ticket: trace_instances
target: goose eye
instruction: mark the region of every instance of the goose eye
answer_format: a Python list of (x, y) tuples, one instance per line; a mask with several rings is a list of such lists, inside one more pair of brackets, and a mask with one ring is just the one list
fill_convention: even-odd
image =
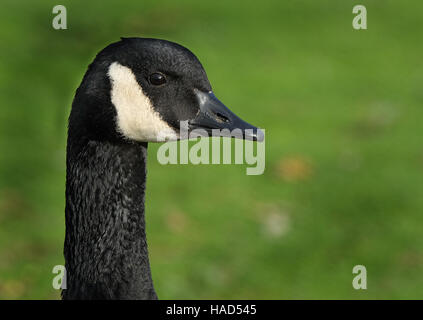
[(166, 83), (166, 79), (164, 75), (160, 73), (154, 73), (150, 75), (149, 79), (150, 83), (157, 86)]

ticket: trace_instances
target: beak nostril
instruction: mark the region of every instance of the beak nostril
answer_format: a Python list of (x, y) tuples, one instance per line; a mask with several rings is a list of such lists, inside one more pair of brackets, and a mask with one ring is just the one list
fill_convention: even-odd
[(224, 123), (228, 123), (231, 121), (226, 116), (218, 112), (219, 113), (215, 113), (216, 116), (218, 121)]

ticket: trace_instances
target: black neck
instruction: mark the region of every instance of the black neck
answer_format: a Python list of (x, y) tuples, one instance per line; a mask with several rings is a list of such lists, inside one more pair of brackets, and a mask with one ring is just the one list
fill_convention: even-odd
[(146, 171), (147, 144), (127, 144), (92, 141), (82, 142), (72, 145), (68, 140), (66, 194), (66, 233), (64, 250), (67, 276), (66, 281), (67, 289), (62, 292), (63, 299), (156, 299), (150, 270), (145, 229), (144, 202)]

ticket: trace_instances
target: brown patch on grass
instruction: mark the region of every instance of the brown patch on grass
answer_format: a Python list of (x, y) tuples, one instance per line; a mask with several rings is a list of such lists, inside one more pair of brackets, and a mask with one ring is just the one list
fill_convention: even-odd
[(304, 181), (310, 178), (313, 174), (313, 168), (311, 162), (303, 156), (292, 156), (283, 158), (277, 163), (276, 168), (276, 176), (288, 182)]
[(170, 231), (177, 234), (184, 233), (188, 227), (189, 227), (190, 223), (186, 214), (186, 213), (183, 212), (179, 210), (172, 210), (166, 217), (166, 224)]
[(7, 281), (2, 281), (0, 284), (0, 297), (4, 299), (17, 299), (21, 298), (24, 294), (26, 289), (25, 284), (25, 283), (20, 281), (14, 280), (5, 280)]

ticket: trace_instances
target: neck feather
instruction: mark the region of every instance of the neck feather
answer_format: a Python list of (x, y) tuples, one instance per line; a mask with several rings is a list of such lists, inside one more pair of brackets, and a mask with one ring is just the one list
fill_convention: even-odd
[(66, 192), (66, 233), (64, 250), (67, 275), (66, 283), (67, 287), (62, 293), (63, 299), (153, 299), (157, 298), (152, 281), (149, 263), (145, 230), (144, 203), (146, 171), (147, 144), (114, 144), (106, 142), (89, 141), (85, 143), (80, 141), (74, 145), (68, 142)]

